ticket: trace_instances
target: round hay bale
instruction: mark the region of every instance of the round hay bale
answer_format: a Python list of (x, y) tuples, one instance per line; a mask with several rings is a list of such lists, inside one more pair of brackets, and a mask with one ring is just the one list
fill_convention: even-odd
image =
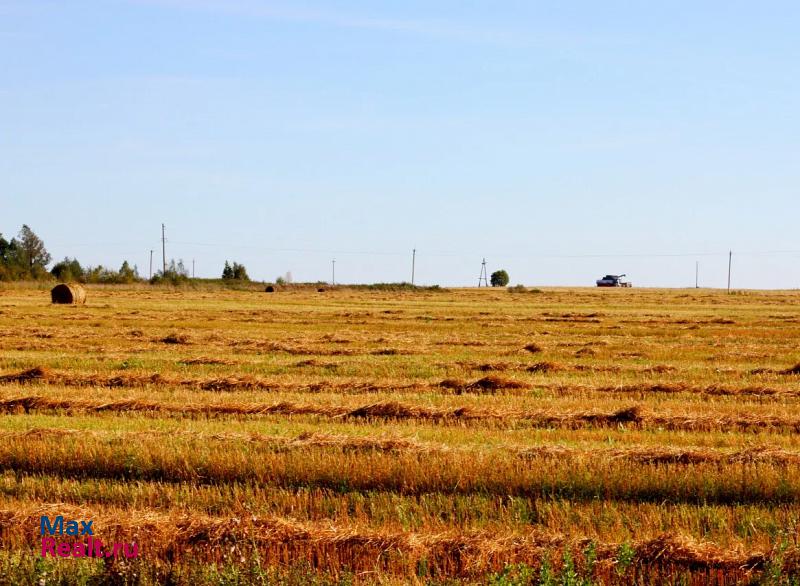
[(64, 284), (63, 283), (55, 286), (51, 291), (51, 299), (53, 304), (81, 304), (85, 303), (86, 293), (83, 287), (77, 284)]
[(276, 292), (274, 286), (270, 285), (269, 285), (265, 288), (265, 292), (270, 293)]

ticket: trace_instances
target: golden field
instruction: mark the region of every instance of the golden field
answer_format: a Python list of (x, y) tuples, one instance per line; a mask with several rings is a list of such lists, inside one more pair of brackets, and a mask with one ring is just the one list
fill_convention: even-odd
[[(458, 584), (796, 583), (800, 577), (800, 292), (616, 289), (549, 289), (513, 292), (503, 289), (423, 290), (352, 288), (295, 288), (268, 294), (256, 289), (230, 290), (208, 286), (178, 289), (145, 286), (89, 287), (85, 306), (51, 306), (47, 288), (7, 285), (0, 293), (0, 583), (63, 584), (282, 584), (413, 583)], [(39, 555), (39, 517), (92, 519), (98, 537), (140, 544), (137, 560), (42, 559)]]

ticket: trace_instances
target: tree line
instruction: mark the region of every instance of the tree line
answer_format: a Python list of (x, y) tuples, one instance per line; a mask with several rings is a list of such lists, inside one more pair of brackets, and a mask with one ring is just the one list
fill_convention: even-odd
[[(0, 281), (57, 280), (64, 282), (71, 282), (101, 284), (127, 284), (146, 281), (139, 274), (137, 266), (125, 260), (117, 270), (100, 265), (96, 266), (84, 266), (75, 258), (66, 257), (48, 268), (53, 259), (43, 241), (28, 225), (23, 225), (18, 234), (9, 241), (0, 232)], [(148, 280), (153, 284), (163, 283), (178, 284), (190, 281), (189, 273), (182, 260), (173, 260), (163, 270), (159, 271)], [(226, 260), (221, 279), (228, 281), (250, 281), (245, 266), (234, 261), (232, 265)]]
[(18, 234), (9, 241), (0, 232), (0, 281), (48, 280), (54, 278), (61, 281), (88, 283), (133, 283), (141, 280), (136, 267), (124, 261), (118, 271), (102, 266), (82, 266), (77, 259), (65, 257), (62, 261), (57, 262), (48, 270), (52, 258), (41, 238), (27, 225), (23, 225)]
[[(69, 282), (109, 284), (126, 284), (146, 281), (138, 274), (138, 268), (125, 260), (118, 270), (102, 266), (82, 266), (76, 258), (66, 257), (47, 270), (52, 259), (43, 242), (28, 225), (23, 225), (17, 236), (7, 241), (0, 232), (0, 281), (48, 280), (54, 278), (60, 281)], [(172, 284), (180, 284), (190, 281), (189, 273), (182, 260), (173, 260), (165, 268), (148, 279), (151, 284), (165, 283)], [(222, 280), (228, 282), (250, 282), (245, 266), (235, 261), (231, 264), (226, 259), (221, 276)], [(490, 281), (493, 287), (506, 287), (510, 281), (506, 270), (499, 270), (492, 273)], [(287, 281), (282, 277), (278, 277), (277, 283), (282, 284)]]

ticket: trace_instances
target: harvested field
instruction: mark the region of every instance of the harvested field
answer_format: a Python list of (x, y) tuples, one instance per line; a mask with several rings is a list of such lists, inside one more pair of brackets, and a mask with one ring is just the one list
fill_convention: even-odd
[[(282, 583), (287, 584), (456, 584), (792, 583), (800, 574), (800, 293), (754, 292), (736, 296), (713, 291), (545, 289), (535, 295), (512, 295), (503, 290), (406, 291), (282, 288), (272, 296), (259, 290), (163, 289), (144, 286), (90, 287), (86, 305), (52, 305), (46, 290), (16, 286), (0, 293), (0, 585), (46, 572), (45, 583), (216, 584)], [(139, 558), (113, 561), (39, 558), (40, 516), (92, 520), (97, 538), (138, 544)]]

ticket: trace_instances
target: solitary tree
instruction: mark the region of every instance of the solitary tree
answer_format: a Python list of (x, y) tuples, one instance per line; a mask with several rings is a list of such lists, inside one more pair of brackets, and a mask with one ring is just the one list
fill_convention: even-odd
[(490, 282), (493, 287), (503, 287), (508, 285), (509, 281), (509, 277), (508, 273), (504, 270), (499, 270), (492, 273), (490, 277)]
[(31, 270), (36, 266), (43, 268), (50, 262), (51, 256), (47, 251), (42, 240), (26, 225), (23, 225), (18, 236), (19, 246), (22, 254), (22, 258), (26, 264), (28, 269)]
[(230, 265), (228, 261), (226, 259), (222, 275), (222, 279), (228, 280), (234, 278), (234, 274), (233, 269)]

